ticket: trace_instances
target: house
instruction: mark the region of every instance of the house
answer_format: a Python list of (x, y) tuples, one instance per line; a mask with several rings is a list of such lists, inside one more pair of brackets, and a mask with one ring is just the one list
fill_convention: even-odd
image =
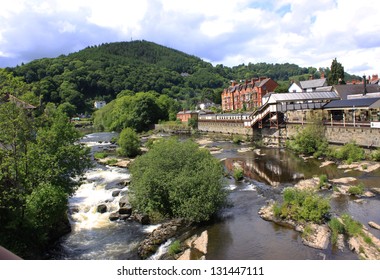
[(378, 84), (369, 84), (363, 83), (365, 84), (343, 84), (335, 85), (334, 84), (333, 89), (340, 97), (343, 100), (349, 99), (349, 96), (354, 95), (360, 95), (365, 96), (363, 95), (370, 94), (380, 92), (380, 85)]
[(262, 105), (262, 98), (266, 93), (272, 92), (276, 89), (278, 85), (275, 81), (270, 78), (264, 77), (254, 78), (250, 80), (241, 81), (240, 84), (235, 81), (231, 81), (231, 86), (223, 90), (221, 95), (222, 103), (222, 111), (245, 110), (252, 110)]
[(291, 85), (288, 90), (288, 92), (293, 93), (300, 92), (304, 92), (325, 91), (330, 91), (332, 87), (329, 87), (327, 83), (327, 79), (325, 78), (323, 72), (320, 79), (313, 79), (313, 77), (311, 74), (309, 80), (303, 81), (294, 81)]
[(215, 107), (216, 105), (215, 103), (209, 100), (205, 100), (204, 102), (200, 103), (197, 104), (197, 108), (201, 110), (205, 110), (211, 107)]
[(94, 103), (94, 107), (97, 109), (99, 109), (105, 106), (106, 104), (106, 102), (104, 101), (95, 101)]
[(190, 120), (188, 119), (193, 119), (198, 120), (198, 115), (199, 113), (197, 111), (187, 110), (188, 111), (184, 110), (177, 113), (177, 119), (181, 120), (182, 123), (186, 123)]

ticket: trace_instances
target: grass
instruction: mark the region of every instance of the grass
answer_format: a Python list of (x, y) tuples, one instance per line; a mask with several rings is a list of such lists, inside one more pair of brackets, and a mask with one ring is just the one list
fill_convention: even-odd
[(243, 179), (244, 178), (244, 174), (243, 169), (239, 168), (235, 168), (233, 171), (233, 176), (236, 181), (239, 181)]
[(326, 174), (323, 174), (319, 176), (319, 180), (320, 180), (319, 184), (319, 188), (322, 188), (326, 186), (328, 182), (328, 178)]

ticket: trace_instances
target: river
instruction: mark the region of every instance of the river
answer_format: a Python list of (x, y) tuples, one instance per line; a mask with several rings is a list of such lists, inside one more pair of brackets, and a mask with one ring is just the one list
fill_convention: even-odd
[[(217, 220), (210, 225), (198, 229), (199, 231), (208, 230), (209, 238), (207, 259), (225, 259), (229, 260), (244, 259), (278, 260), (329, 259), (358, 259), (357, 255), (346, 249), (341, 251), (330, 245), (326, 250), (313, 249), (302, 244), (300, 234), (292, 229), (287, 228), (265, 221), (258, 216), (258, 210), (270, 199), (277, 199), (284, 187), (293, 185), (302, 178), (310, 178), (315, 175), (326, 174), (329, 179), (352, 176), (365, 184), (366, 188), (379, 187), (380, 171), (368, 173), (358, 171), (346, 173), (333, 165), (321, 168), (319, 160), (311, 159), (305, 160), (283, 149), (267, 148), (260, 149), (259, 154), (252, 151), (240, 152), (241, 147), (250, 147), (233, 144), (229, 141), (215, 139), (207, 146), (221, 149), (215, 156), (225, 163), (226, 169), (230, 169), (235, 161), (244, 166), (245, 179), (240, 183), (231, 178), (226, 182), (230, 192), (229, 197), (232, 207), (222, 210)], [(85, 173), (86, 180), (69, 201), (72, 232), (62, 238), (49, 254), (48, 259), (138, 259), (136, 251), (138, 243), (156, 226), (143, 226), (133, 221), (109, 222), (109, 213), (117, 209), (120, 196), (113, 197), (112, 192), (116, 189), (126, 192), (128, 188), (118, 184), (129, 179), (130, 175), (127, 169), (97, 165)], [(380, 199), (378, 195), (373, 198), (367, 198), (359, 204), (355, 199), (345, 196), (331, 199), (332, 212), (337, 214), (348, 213), (355, 219), (366, 225), (371, 220), (380, 224)], [(114, 135), (110, 133), (94, 133), (83, 137), (82, 142), (90, 146), (93, 152), (106, 149), (112, 144), (108, 143)], [(96, 211), (99, 204), (107, 205), (108, 212), (101, 214)], [(372, 233), (380, 239), (380, 231), (369, 228)]]

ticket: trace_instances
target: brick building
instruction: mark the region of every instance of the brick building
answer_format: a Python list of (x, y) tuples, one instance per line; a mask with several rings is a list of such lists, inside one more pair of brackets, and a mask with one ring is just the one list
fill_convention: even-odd
[(254, 78), (250, 80), (246, 80), (240, 84), (235, 81), (231, 81), (231, 86), (223, 90), (221, 97), (222, 101), (222, 111), (245, 110), (252, 110), (262, 105), (262, 97), (269, 92), (273, 92), (278, 85), (275, 81), (270, 78), (261, 77), (259, 78)]

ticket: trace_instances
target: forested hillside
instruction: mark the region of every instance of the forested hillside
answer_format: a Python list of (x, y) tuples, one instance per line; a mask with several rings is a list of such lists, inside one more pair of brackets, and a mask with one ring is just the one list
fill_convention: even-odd
[(180, 106), (187, 109), (193, 107), (196, 103), (205, 99), (220, 103), (220, 94), (232, 79), (236, 80), (249, 79), (260, 76), (267, 76), (280, 83), (279, 91), (286, 91), (291, 79), (305, 79), (312, 73), (317, 79), (319, 74), (318, 69), (311, 67), (307, 68), (287, 63), (283, 64), (251, 63), (230, 67), (219, 65), (215, 66), (196, 57), (179, 51), (146, 41), (124, 42), (103, 44), (98, 46), (90, 46), (78, 52), (53, 58), (44, 58), (6, 70), (17, 77), (22, 77), (30, 87), (35, 96), (28, 96), (27, 101), (35, 104), (52, 102), (58, 105), (63, 103), (73, 105), (76, 113), (92, 113), (94, 100), (104, 100), (110, 103), (121, 91), (131, 93), (154, 91), (159, 95), (164, 94), (180, 102)]

